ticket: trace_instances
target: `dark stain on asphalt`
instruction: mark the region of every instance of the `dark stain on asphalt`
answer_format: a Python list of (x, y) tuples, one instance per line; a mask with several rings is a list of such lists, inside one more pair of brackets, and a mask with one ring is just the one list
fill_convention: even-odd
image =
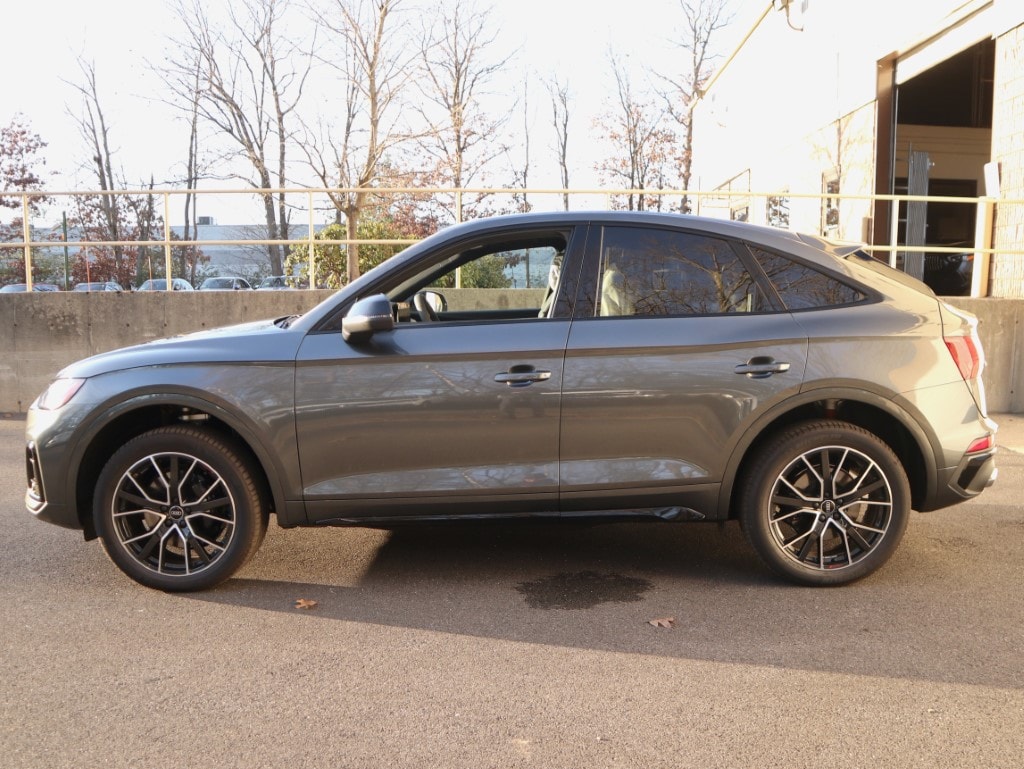
[(619, 603), (636, 602), (643, 599), (643, 593), (653, 586), (649, 580), (612, 573), (603, 574), (591, 571), (573, 573), (562, 573), (518, 584), (515, 589), (524, 596), (527, 603), (533, 609), (588, 609), (602, 603)]

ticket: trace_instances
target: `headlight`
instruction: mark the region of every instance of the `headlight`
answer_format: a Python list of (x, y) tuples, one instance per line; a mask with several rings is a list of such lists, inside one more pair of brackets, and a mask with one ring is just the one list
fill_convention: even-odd
[(36, 408), (43, 410), (54, 410), (62, 407), (72, 399), (84, 383), (85, 379), (75, 378), (63, 378), (53, 381), (36, 401)]

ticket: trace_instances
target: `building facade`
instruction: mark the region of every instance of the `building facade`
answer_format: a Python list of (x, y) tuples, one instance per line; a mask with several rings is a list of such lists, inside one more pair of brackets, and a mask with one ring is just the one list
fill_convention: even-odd
[[(694, 172), (702, 191), (719, 190), (721, 197), (705, 199), (706, 213), (817, 232), (837, 239), (863, 241), (878, 246), (886, 259), (890, 245), (963, 249), (965, 253), (981, 246), (996, 249), (989, 259), (979, 257), (988, 270), (973, 269), (982, 295), (1024, 298), (1024, 3), (1019, 0), (857, 0), (766, 0), (749, 22), (750, 36), (727, 63), (694, 109)], [(912, 249), (894, 252), (893, 261), (913, 273)], [(949, 257), (941, 252), (922, 254), (918, 271)], [(876, 197), (890, 195), (929, 196), (929, 201), (893, 201)], [(971, 199), (993, 197), (991, 207)]]

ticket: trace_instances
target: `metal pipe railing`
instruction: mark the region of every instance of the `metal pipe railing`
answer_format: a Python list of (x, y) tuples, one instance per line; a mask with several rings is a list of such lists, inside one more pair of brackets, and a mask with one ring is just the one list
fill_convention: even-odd
[[(316, 239), (316, 211), (335, 210), (324, 200), (318, 207), (316, 198), (367, 191), (356, 188), (319, 188), (297, 187), (258, 189), (158, 190), (144, 189), (87, 191), (3, 192), (3, 197), (21, 198), (22, 240), (0, 243), (0, 253), (8, 249), (21, 249), (24, 255), (27, 289), (32, 290), (32, 249), (59, 247), (161, 247), (164, 252), (165, 275), (171, 276), (174, 246), (257, 246), (306, 244), (310, 258), (311, 288), (315, 287), (316, 245), (407, 245), (417, 242), (418, 238), (363, 239), (359, 238)], [(993, 254), (1024, 255), (1024, 248), (992, 248), (992, 226), (995, 206), (1024, 206), (1024, 200), (953, 196), (923, 196), (890, 194), (808, 193), (786, 191), (580, 188), (510, 188), (476, 187), (456, 189), (445, 187), (375, 187), (370, 191), (377, 197), (396, 195), (432, 196), (447, 195), (454, 197), (454, 215), (456, 222), (464, 219), (465, 195), (496, 196), (518, 194), (562, 200), (567, 194), (575, 198), (598, 197), (611, 209), (616, 198), (693, 198), (702, 213), (730, 209), (730, 203), (738, 199), (750, 202), (780, 198), (790, 201), (819, 200), (823, 206), (827, 199), (841, 205), (845, 201), (890, 202), (895, 213), (900, 202), (951, 203), (975, 206), (975, 235), (973, 246), (913, 246), (913, 251), (933, 254), (974, 253), (972, 295), (982, 295), (987, 284), (990, 259)], [(308, 232), (301, 240), (258, 238), (174, 240), (169, 213), (173, 197), (188, 194), (203, 196), (237, 196), (290, 195), (305, 198)], [(108, 196), (148, 196), (159, 195), (163, 204), (163, 235), (161, 239), (139, 240), (36, 240), (32, 238), (31, 205), (32, 200)], [(889, 254), (889, 262), (895, 266), (900, 252), (909, 250), (908, 246), (897, 242), (899, 222), (897, 216), (892, 215), (888, 244), (869, 245), (871, 251)], [(794, 230), (812, 229), (798, 223)]]

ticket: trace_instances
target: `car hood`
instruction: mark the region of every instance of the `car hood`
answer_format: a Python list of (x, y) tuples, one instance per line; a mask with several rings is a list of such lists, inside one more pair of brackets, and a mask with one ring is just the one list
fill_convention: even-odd
[(58, 376), (85, 378), (127, 369), (151, 366), (186, 365), (196, 363), (225, 363), (294, 361), (303, 334), (275, 325), (275, 320), (264, 320), (198, 332), (139, 344), (99, 354), (79, 361), (64, 368)]

